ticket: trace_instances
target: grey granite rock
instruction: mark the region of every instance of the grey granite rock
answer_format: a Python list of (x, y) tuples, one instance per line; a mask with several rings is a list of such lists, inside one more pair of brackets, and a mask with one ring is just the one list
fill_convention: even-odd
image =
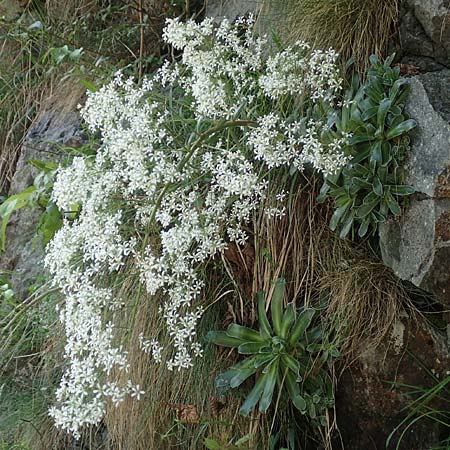
[[(31, 159), (46, 160), (58, 160), (60, 156), (57, 144), (67, 146), (77, 147), (85, 141), (80, 125), (80, 120), (76, 107), (81, 98), (81, 91), (77, 88), (67, 93), (68, 86), (64, 86), (62, 92), (52, 97), (37, 118), (25, 137), (16, 169), (9, 192), (9, 196), (22, 191), (33, 184), (37, 172), (27, 161)], [(14, 289), (19, 298), (24, 299), (28, 294), (29, 289), (44, 273), (42, 265), (43, 255), (43, 245), (35, 236), (40, 217), (42, 212), (32, 208), (23, 208), (13, 214), (8, 224), (6, 240), (6, 250), (4, 254), (0, 254), (0, 270), (11, 274), (11, 281)]]
[(450, 0), (407, 0), (407, 3), (422, 26), (427, 36), (435, 43), (450, 51)]
[[(398, 32), (399, 48), (394, 49), (399, 53), (401, 63), (416, 66), (422, 72), (441, 70), (445, 67), (450, 67), (450, 11), (448, 7), (450, 0), (407, 0), (402, 2), (400, 10)], [(394, 51), (393, 47), (390, 51)]]
[(259, 11), (263, 3), (261, 0), (208, 0), (206, 8), (206, 16), (217, 18), (219, 20), (224, 17), (233, 22), (237, 17), (246, 15), (250, 13), (257, 14)]
[(406, 182), (414, 187), (417, 193), (412, 196), (399, 220), (392, 219), (380, 227), (380, 243), (384, 262), (400, 277), (434, 293), (445, 306), (450, 306), (450, 70), (438, 72), (428, 73), (412, 78), (410, 82), (411, 94), (406, 108), (411, 117), (417, 121), (418, 127), (412, 135), (412, 142), (409, 160), (406, 166), (407, 176)]

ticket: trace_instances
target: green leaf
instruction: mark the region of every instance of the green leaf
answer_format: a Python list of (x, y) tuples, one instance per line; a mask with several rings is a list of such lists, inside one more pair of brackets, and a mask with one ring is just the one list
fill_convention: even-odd
[(265, 307), (266, 309), (265, 295), (263, 291), (261, 291), (257, 294), (258, 302), (258, 316), (260, 331), (261, 336), (265, 339), (269, 338), (273, 335), (272, 329), (268, 320)]
[(290, 397), (295, 407), (303, 413), (305, 412), (307, 407), (306, 403), (304, 399), (301, 395), (299, 386), (296, 380), (296, 378), (292, 372), (288, 370), (285, 375), (285, 380), (287, 389)]
[(326, 200), (328, 192), (330, 189), (330, 188), (329, 184), (325, 181), (322, 186), (318, 195), (317, 200), (318, 203), (322, 203)]
[(387, 132), (386, 137), (389, 140), (408, 132), (417, 126), (417, 125), (416, 121), (412, 119), (407, 119), (409, 120), (404, 121)]
[(401, 211), (401, 209), (399, 205), (390, 192), (386, 192), (385, 195), (385, 199), (388, 206), (391, 212), (395, 215), (400, 215)]
[(43, 244), (44, 246), (48, 244), (58, 230), (62, 227), (63, 223), (62, 216), (59, 210), (55, 204), (51, 201), (46, 208), (46, 212), (42, 216), (37, 230), (43, 237)]
[(378, 111), (378, 106), (374, 106), (364, 111), (361, 116), (362, 120), (367, 121), (371, 119), (373, 117), (377, 115)]
[(396, 54), (395, 52), (387, 58), (386, 59), (383, 64), (385, 68), (389, 68), (394, 60)]
[(374, 135), (371, 133), (366, 133), (368, 132), (365, 133), (355, 134), (350, 137), (349, 140), (349, 145), (354, 145), (370, 141), (374, 139)]
[(241, 344), (238, 348), (238, 352), (241, 354), (252, 354), (259, 353), (262, 347), (268, 344), (268, 342), (248, 342)]
[(373, 191), (376, 195), (381, 197), (383, 194), (383, 186), (379, 178), (376, 176), (373, 181)]
[(0, 217), (1, 221), (0, 234), (0, 247), (1, 251), (5, 251), (6, 247), (6, 231), (9, 220), (12, 214), (16, 211), (30, 204), (33, 197), (34, 197), (36, 190), (37, 190), (35, 186), (31, 186), (19, 193), (11, 196), (6, 199), (0, 206)]
[(80, 79), (79, 81), (85, 88), (91, 92), (95, 92), (98, 90), (97, 86), (90, 81), (85, 79)]
[(216, 440), (208, 438), (206, 438), (203, 443), (204, 446), (209, 450), (223, 450), (223, 448)]
[(252, 439), (253, 435), (251, 434), (247, 434), (236, 441), (235, 445), (238, 447), (248, 442)]
[(209, 331), (205, 338), (209, 342), (210, 342), (220, 346), (231, 347), (237, 347), (244, 342), (242, 339), (231, 337), (225, 332), (219, 331)]
[(264, 338), (256, 331), (250, 328), (236, 324), (230, 324), (227, 329), (226, 334), (230, 337), (238, 339), (245, 342), (265, 342)]
[(281, 356), (281, 361), (284, 368), (288, 368), (290, 370), (294, 373), (296, 377), (299, 377), (300, 368), (300, 364), (299, 363), (295, 358), (290, 355), (284, 352)]
[(377, 205), (379, 203), (378, 201), (367, 204), (364, 204), (358, 207), (356, 211), (356, 217), (360, 219), (362, 219), (368, 216)]
[(269, 407), (271, 403), (277, 378), (278, 371), (279, 365), (279, 357), (272, 362), (272, 363), (267, 374), (267, 380), (266, 378), (264, 389), (259, 406), (259, 412), (266, 412)]
[(377, 203), (379, 200), (378, 196), (373, 192), (370, 192), (365, 196), (363, 200), (363, 204), (368, 204)]
[(287, 340), (288, 345), (292, 346), (296, 344), (306, 331), (311, 323), (315, 313), (315, 310), (311, 308), (304, 308), (298, 313), (297, 319), (291, 332)]
[(255, 384), (252, 390), (241, 407), (240, 412), (242, 415), (247, 416), (259, 401), (263, 393), (268, 375), (268, 373), (261, 375)]
[(369, 57), (369, 60), (372, 65), (375, 66), (375, 67), (380, 65), (381, 64), (379, 60), (375, 54), (371, 54)]
[(256, 373), (258, 369), (256, 368), (254, 363), (249, 366), (251, 367), (246, 367), (236, 370), (229, 383), (231, 388), (235, 388), (239, 386), (246, 380), (255, 373)]
[(309, 343), (314, 343), (320, 341), (323, 335), (322, 327), (318, 326), (313, 329), (307, 332), (306, 333), (306, 342)]
[(332, 231), (335, 231), (341, 221), (345, 216), (349, 209), (351, 205), (351, 201), (347, 200), (345, 204), (335, 210), (331, 218), (329, 226)]
[(271, 351), (268, 353), (265, 352), (260, 354), (255, 357), (254, 367), (257, 369), (269, 363), (269, 362), (275, 358), (274, 353), (273, 355), (271, 347), (269, 347)]
[(377, 114), (377, 124), (379, 129), (384, 130), (384, 128), (386, 117), (392, 105), (392, 102), (390, 98), (385, 98), (381, 101)]
[(279, 336), (281, 332), (282, 326), (283, 304), (286, 282), (283, 278), (277, 280), (271, 300), (271, 311), (272, 321), (274, 329), (274, 333)]
[(396, 80), (392, 86), (389, 91), (389, 98), (393, 101), (391, 102), (396, 102), (398, 93), (399, 93), (402, 86), (407, 83), (407, 80), (405, 78), (401, 78), (397, 80)]
[(361, 238), (365, 236), (367, 233), (369, 227), (370, 221), (367, 217), (366, 219), (365, 218), (361, 223), (358, 232), (358, 234)]
[(377, 163), (377, 164), (381, 164), (382, 162), (382, 146), (380, 141), (377, 141), (372, 147), (371, 151), (371, 155), (370, 160)]
[(347, 236), (351, 229), (353, 222), (354, 218), (353, 215), (350, 215), (342, 228), (340, 234), (340, 238), (343, 239)]
[(395, 195), (401, 196), (405, 196), (413, 194), (415, 190), (412, 186), (402, 185), (398, 185), (394, 186), (390, 186), (390, 192)]
[(215, 382), (216, 387), (217, 391), (221, 394), (227, 392), (231, 387), (230, 383), (232, 379), (238, 375), (243, 376), (244, 372), (251, 371), (249, 377), (258, 370), (255, 366), (258, 357), (250, 357), (236, 364), (226, 371), (221, 373), (216, 377)]
[(291, 301), (286, 307), (283, 317), (282, 322), (282, 324), (279, 336), (284, 339), (286, 338), (288, 332), (295, 320), (296, 312), (295, 304)]
[(368, 182), (368, 181), (358, 177), (353, 177), (351, 182), (360, 188), (364, 188), (367, 189), (372, 188), (372, 183)]

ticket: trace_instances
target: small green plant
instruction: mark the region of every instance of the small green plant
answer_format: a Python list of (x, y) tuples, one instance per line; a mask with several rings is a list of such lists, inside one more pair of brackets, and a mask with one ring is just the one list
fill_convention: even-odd
[(429, 372), (436, 384), (428, 389), (421, 388), (416, 386), (404, 385), (396, 383), (397, 386), (405, 388), (411, 393), (418, 393), (422, 394), (408, 405), (409, 413), (396, 428), (392, 431), (387, 440), (386, 447), (391, 446), (394, 436), (400, 433), (394, 450), (400, 449), (402, 441), (405, 436), (417, 422), (425, 420), (432, 421), (441, 427), (442, 434), (439, 438), (444, 440), (429, 450), (450, 450), (450, 375), (440, 380), (433, 373)]
[(12, 195), (0, 203), (0, 251), (5, 251), (6, 247), (6, 231), (8, 223), (13, 213), (18, 210), (25, 207), (39, 207), (43, 212), (37, 230), (37, 235), (42, 236), (44, 246), (48, 243), (56, 232), (62, 225), (62, 214), (50, 198), (51, 190), (53, 186), (53, 180), (57, 170), (58, 164), (53, 162), (47, 162), (36, 160), (30, 160), (29, 163), (39, 170), (33, 184), (18, 194)]
[(207, 340), (218, 345), (237, 348), (239, 353), (247, 356), (244, 360), (236, 364), (227, 371), (219, 375), (216, 380), (217, 388), (222, 391), (237, 387), (254, 374), (259, 373), (257, 381), (241, 407), (240, 412), (247, 416), (259, 401), (259, 412), (266, 412), (272, 403), (276, 384), (281, 392), (285, 388), (292, 403), (302, 414), (308, 414), (311, 419), (318, 419), (325, 409), (333, 405), (332, 384), (330, 379), (323, 367), (324, 363), (339, 355), (336, 350), (319, 355), (323, 348), (320, 342), (322, 334), (320, 327), (310, 328), (315, 312), (312, 308), (303, 307), (297, 312), (294, 302), (289, 303), (283, 311), (283, 302), (285, 291), (285, 279), (279, 279), (274, 288), (270, 303), (272, 324), (270, 324), (266, 312), (266, 297), (263, 291), (258, 294), (258, 309), (259, 331), (236, 324), (231, 324), (226, 331), (212, 331), (208, 333)]
[(401, 211), (398, 197), (410, 195), (414, 192), (414, 188), (402, 184), (401, 167), (410, 143), (407, 133), (416, 126), (416, 122), (408, 117), (404, 110), (404, 105), (409, 92), (406, 84), (407, 80), (400, 78), (398, 67), (391, 67), (394, 54), (382, 64), (373, 54), (370, 59), (372, 66), (368, 72), (368, 77), (366, 83), (361, 83), (358, 75), (354, 75), (349, 89), (347, 90), (340, 109), (329, 108), (329, 126), (339, 133), (349, 136), (349, 144), (347, 148), (348, 164), (336, 174), (326, 177), (319, 196), (319, 201), (324, 201), (328, 196), (334, 200), (336, 209), (329, 224), (332, 230), (340, 228), (340, 236), (345, 238), (355, 225), (359, 225), (358, 232), (360, 237), (365, 236), (370, 229), (375, 232), (379, 223), (384, 222), (390, 214), (399, 215)]

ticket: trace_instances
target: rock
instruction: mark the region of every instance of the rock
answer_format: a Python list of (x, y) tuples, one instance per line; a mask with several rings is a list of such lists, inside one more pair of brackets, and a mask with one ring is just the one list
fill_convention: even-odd
[[(413, 320), (403, 319), (394, 328), (391, 336), (377, 348), (368, 346), (359, 359), (343, 372), (338, 381), (336, 392), (336, 417), (339, 434), (332, 448), (350, 450), (363, 450), (396, 449), (403, 427), (393, 435), (390, 444), (386, 447), (386, 442), (391, 433), (398, 427), (408, 414), (408, 406), (416, 398), (411, 391), (399, 385), (407, 385), (427, 389), (433, 387), (437, 383), (427, 370), (431, 370), (440, 378), (445, 377), (450, 361), (447, 344), (442, 336), (438, 336), (424, 325), (417, 325)], [(418, 420), (405, 434), (398, 448), (400, 450), (422, 450), (432, 448), (441, 440), (439, 425), (433, 421)], [(445, 408), (448, 406), (444, 402), (432, 406)]]
[(408, 0), (402, 3), (399, 16), (399, 48), (395, 50), (400, 53), (400, 62), (404, 64), (411, 64), (417, 66), (421, 71), (425, 72), (441, 70), (445, 67), (450, 67), (450, 18), (448, 6), (445, 6), (450, 0)]
[(263, 0), (209, 0), (207, 3), (206, 12), (206, 16), (219, 19), (224, 17), (233, 22), (237, 17), (246, 15), (250, 13), (254, 14), (258, 14), (263, 3)]
[[(80, 120), (77, 110), (77, 104), (81, 101), (82, 91), (78, 88), (71, 88), (66, 85), (61, 87), (61, 91), (51, 97), (37, 117), (27, 134), (24, 140), (14, 176), (9, 191), (9, 195), (17, 194), (33, 184), (36, 173), (36, 169), (26, 162), (31, 159), (46, 160), (59, 160), (60, 152), (56, 144), (74, 147), (81, 145), (85, 140), (80, 125)], [(11, 284), (19, 299), (23, 299), (27, 297), (30, 287), (42, 278), (43, 245), (35, 236), (42, 212), (35, 208), (23, 208), (13, 214), (8, 225), (6, 239), (6, 250), (4, 254), (0, 254), (0, 272), (10, 273)]]
[(412, 139), (409, 160), (406, 166), (406, 183), (411, 185), (418, 191), (410, 198), (402, 215), (398, 220), (392, 219), (380, 226), (380, 245), (384, 263), (393, 269), (397, 276), (433, 293), (446, 307), (450, 307), (450, 129), (450, 70), (439, 71), (414, 77), (410, 80), (411, 94), (406, 108), (411, 117), (417, 121), (418, 126), (412, 135)]
[(407, 0), (408, 5), (422, 26), (426, 34), (431, 40), (434, 43), (450, 51), (450, 0)]

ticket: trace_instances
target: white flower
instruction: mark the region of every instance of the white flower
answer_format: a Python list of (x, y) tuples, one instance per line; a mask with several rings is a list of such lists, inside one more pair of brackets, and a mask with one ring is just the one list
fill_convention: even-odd
[[(94, 156), (76, 156), (70, 166), (58, 169), (52, 198), (62, 210), (77, 210), (75, 221), (67, 220), (47, 246), (45, 264), (65, 296), (65, 303), (59, 314), (66, 331), (65, 355), (67, 366), (56, 394), (57, 405), (49, 410), (56, 424), (78, 436), (83, 425), (100, 423), (108, 401), (118, 405), (128, 396), (138, 399), (145, 393), (128, 378), (129, 364), (126, 352), (115, 340), (114, 314), (125, 302), (105, 280), (116, 277), (125, 266), (137, 273), (148, 295), (161, 297), (160, 312), (168, 342), (163, 348), (154, 335), (151, 339), (139, 338), (141, 349), (159, 363), (164, 359), (169, 370), (189, 369), (204, 350), (197, 341), (197, 326), (204, 310), (199, 305), (204, 283), (199, 269), (233, 240), (242, 246), (248, 238), (245, 227), (271, 191), (276, 200), (266, 210), (268, 217), (281, 217), (285, 212), (281, 203), (286, 193), (268, 189), (271, 169), (288, 169), (309, 164), (326, 174), (335, 173), (346, 161), (342, 151), (349, 136), (337, 136), (324, 146), (319, 139), (323, 124), (319, 122), (288, 119), (290, 113), (278, 108), (280, 97), (289, 96), (287, 103), (295, 106), (299, 94), (311, 102), (332, 101), (341, 84), (333, 51), (311, 51), (308, 45), (300, 42), (267, 60), (264, 49), (265, 39), (255, 37), (252, 31), (254, 18), (240, 18), (236, 27), (225, 21), (215, 30), (211, 18), (201, 22), (168, 20), (163, 38), (182, 54), (176, 65), (165, 64), (153, 78), (146, 79), (139, 85), (117, 73), (112, 81), (88, 96), (81, 114), (90, 131), (99, 132), (101, 144)], [(179, 94), (172, 107), (160, 94), (170, 89)], [(150, 227), (155, 230), (154, 243), (141, 240)]]

